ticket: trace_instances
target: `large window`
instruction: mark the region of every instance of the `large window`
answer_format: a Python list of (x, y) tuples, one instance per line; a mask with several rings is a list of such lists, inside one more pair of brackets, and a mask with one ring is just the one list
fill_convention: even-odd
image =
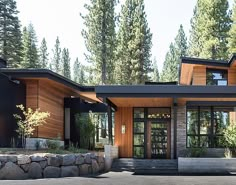
[(227, 79), (228, 73), (227, 75), (227, 70), (219, 70), (211, 69), (207, 69), (206, 82), (207, 85), (211, 85), (226, 86), (228, 84)]
[(213, 147), (211, 148), (223, 147), (223, 129), (225, 129), (230, 123), (231, 122), (235, 122), (236, 120), (236, 114), (235, 107), (201, 107), (197, 106), (199, 107), (188, 107), (187, 112), (187, 147)]

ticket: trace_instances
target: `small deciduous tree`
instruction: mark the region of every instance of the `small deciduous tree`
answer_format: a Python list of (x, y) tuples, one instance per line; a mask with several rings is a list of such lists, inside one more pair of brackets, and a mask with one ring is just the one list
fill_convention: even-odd
[(232, 122), (223, 132), (224, 135), (225, 145), (229, 148), (234, 152), (236, 152), (236, 124), (232, 124)]
[(22, 145), (25, 149), (26, 139), (26, 138), (30, 138), (33, 134), (35, 130), (35, 128), (44, 124), (45, 122), (46, 124), (46, 120), (50, 115), (50, 113), (48, 112), (41, 112), (39, 108), (35, 110), (28, 108), (27, 109), (22, 105), (18, 105), (15, 107), (19, 108), (22, 113), (22, 115), (16, 114), (13, 115), (17, 121), (18, 129), (15, 131), (18, 133), (22, 140)]

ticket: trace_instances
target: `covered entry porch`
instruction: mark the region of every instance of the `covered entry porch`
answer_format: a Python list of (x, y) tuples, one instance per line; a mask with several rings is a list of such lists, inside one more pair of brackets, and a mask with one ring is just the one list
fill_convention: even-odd
[(173, 98), (110, 98), (110, 101), (117, 105), (117, 110), (115, 113), (115, 123), (114, 144), (119, 147), (119, 157), (128, 158), (160, 159), (169, 159), (174, 158), (174, 120), (172, 119), (173, 105)]

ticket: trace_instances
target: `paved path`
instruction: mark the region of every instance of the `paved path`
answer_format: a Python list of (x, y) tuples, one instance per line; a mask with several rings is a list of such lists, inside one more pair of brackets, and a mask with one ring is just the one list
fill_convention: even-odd
[(177, 176), (163, 176), (165, 175), (150, 176), (134, 175), (129, 172), (111, 172), (92, 178), (79, 177), (71, 178), (49, 179), (30, 180), (20, 181), (0, 181), (0, 185), (236, 185), (236, 176)]

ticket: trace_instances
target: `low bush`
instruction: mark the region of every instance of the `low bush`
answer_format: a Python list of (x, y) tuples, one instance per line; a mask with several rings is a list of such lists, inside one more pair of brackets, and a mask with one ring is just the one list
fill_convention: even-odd
[(190, 148), (188, 149), (187, 150), (185, 155), (187, 156), (185, 157), (204, 157), (206, 154), (206, 148)]

